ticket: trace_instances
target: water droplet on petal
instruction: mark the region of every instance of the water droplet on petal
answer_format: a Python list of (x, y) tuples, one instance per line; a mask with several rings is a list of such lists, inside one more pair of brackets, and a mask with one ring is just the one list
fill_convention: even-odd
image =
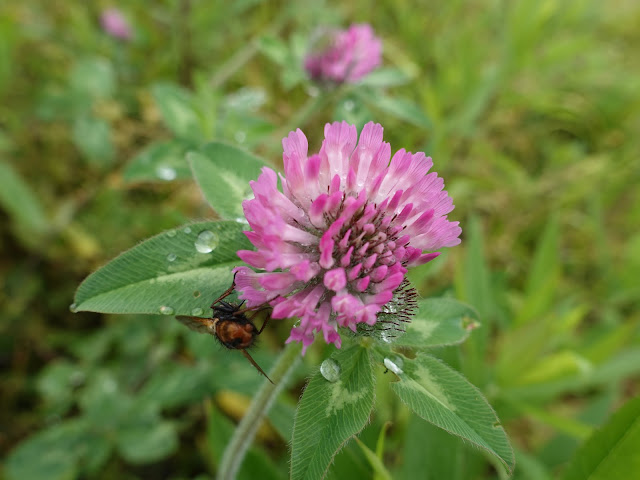
[(328, 358), (323, 361), (320, 367), (320, 372), (324, 378), (328, 381), (333, 383), (339, 380), (341, 371), (339, 364), (335, 360)]
[(76, 303), (72, 303), (69, 307), (69, 309), (72, 313), (76, 313), (77, 311), (77, 305)]
[(175, 230), (171, 230), (166, 232), (166, 235), (171, 238), (176, 236), (176, 232)]
[(202, 308), (198, 307), (191, 309), (191, 315), (195, 316), (199, 316), (203, 314), (204, 312)]
[(193, 230), (189, 227), (185, 227), (183, 230), (184, 233), (186, 234), (190, 234), (192, 231)]
[(156, 168), (156, 172), (157, 177), (163, 180), (169, 181), (173, 180), (177, 177), (177, 173), (175, 169), (171, 167), (161, 165)]
[(392, 360), (388, 358), (385, 358), (383, 364), (384, 362), (385, 367), (392, 372), (397, 375), (400, 375), (404, 373), (402, 369), (401, 368), (403, 364), (402, 358), (398, 357), (394, 357), (394, 359)]
[(169, 253), (166, 258), (168, 260), (166, 261), (172, 262), (176, 260), (177, 256), (175, 253)]
[(201, 253), (209, 253), (213, 251), (218, 245), (219, 239), (218, 235), (213, 232), (208, 230), (203, 230), (198, 236), (194, 244), (197, 251)]
[(163, 305), (159, 309), (160, 313), (164, 315), (171, 315), (174, 313), (174, 309), (172, 307)]

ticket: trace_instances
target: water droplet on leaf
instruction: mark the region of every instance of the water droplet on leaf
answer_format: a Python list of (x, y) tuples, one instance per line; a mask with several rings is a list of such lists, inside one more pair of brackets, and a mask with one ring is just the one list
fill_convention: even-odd
[(198, 298), (201, 294), (201, 292), (196, 290), (196, 291), (193, 292), (193, 296), (194, 298)]
[(199, 316), (203, 314), (203, 309), (199, 307), (198, 307), (191, 309), (191, 315), (195, 316)]
[(401, 368), (403, 364), (402, 358), (398, 357), (394, 357), (394, 359), (392, 360), (388, 358), (385, 358), (383, 364), (384, 362), (385, 367), (392, 372), (397, 375), (400, 375), (404, 373), (402, 369)]
[(172, 238), (176, 236), (176, 231), (174, 230), (169, 230), (171, 231), (167, 231), (166, 234), (168, 237)]
[(213, 251), (218, 245), (219, 239), (218, 235), (213, 232), (208, 230), (203, 230), (198, 236), (194, 244), (197, 251), (201, 253), (209, 253)]
[(166, 261), (172, 262), (176, 260), (177, 256), (175, 253), (169, 253), (166, 258), (168, 260)]
[(72, 313), (76, 313), (77, 311), (77, 305), (76, 303), (72, 303), (69, 307), (69, 309)]
[(328, 381), (333, 383), (339, 380), (341, 370), (339, 365), (334, 359), (328, 358), (323, 361), (320, 367), (320, 371), (323, 377)]
[(160, 313), (164, 315), (171, 315), (174, 313), (174, 309), (172, 307), (163, 305), (159, 309)]
[(177, 173), (175, 169), (171, 167), (165, 166), (158, 166), (156, 169), (156, 173), (157, 177), (163, 180), (169, 181), (173, 180), (177, 177)]
[(190, 234), (192, 231), (193, 230), (189, 227), (185, 227), (183, 230), (184, 233), (186, 234)]
[(246, 139), (246, 133), (242, 131), (237, 131), (234, 136), (236, 142), (240, 143), (244, 143)]
[(345, 111), (351, 111), (353, 110), (355, 105), (353, 101), (351, 100), (347, 100), (343, 103), (343, 107)]

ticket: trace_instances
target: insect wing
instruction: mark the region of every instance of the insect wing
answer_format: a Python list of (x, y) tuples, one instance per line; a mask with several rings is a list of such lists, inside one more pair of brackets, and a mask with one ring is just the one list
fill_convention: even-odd
[(175, 318), (191, 329), (200, 333), (211, 334), (215, 331), (215, 320), (208, 318), (204, 318), (189, 316), (178, 316)]

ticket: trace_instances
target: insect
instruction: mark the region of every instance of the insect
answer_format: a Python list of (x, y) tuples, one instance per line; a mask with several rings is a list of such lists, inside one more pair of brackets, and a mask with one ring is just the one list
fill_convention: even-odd
[(189, 316), (177, 316), (176, 318), (191, 329), (200, 333), (205, 333), (215, 336), (224, 347), (233, 350), (240, 350), (253, 366), (273, 384), (271, 380), (246, 350), (255, 343), (256, 338), (264, 329), (268, 320), (268, 316), (260, 329), (255, 326), (251, 319), (244, 313), (253, 308), (242, 308), (244, 301), (238, 305), (223, 300), (235, 290), (235, 282), (216, 300), (211, 304), (212, 318), (205, 318)]

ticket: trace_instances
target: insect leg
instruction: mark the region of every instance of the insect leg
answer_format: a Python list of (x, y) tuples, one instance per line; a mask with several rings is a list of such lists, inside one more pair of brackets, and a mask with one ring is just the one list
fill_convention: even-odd
[(235, 287), (235, 277), (237, 273), (238, 272), (234, 273), (234, 276), (231, 287), (230, 287), (225, 291), (221, 294), (222, 295), (211, 304), (211, 309), (216, 304), (221, 301), (228, 296), (234, 291)]
[(246, 350), (242, 349), (241, 350), (242, 354), (246, 357), (255, 368), (264, 376), (268, 379), (270, 383), (274, 384), (274, 383), (261, 368), (254, 360)]

